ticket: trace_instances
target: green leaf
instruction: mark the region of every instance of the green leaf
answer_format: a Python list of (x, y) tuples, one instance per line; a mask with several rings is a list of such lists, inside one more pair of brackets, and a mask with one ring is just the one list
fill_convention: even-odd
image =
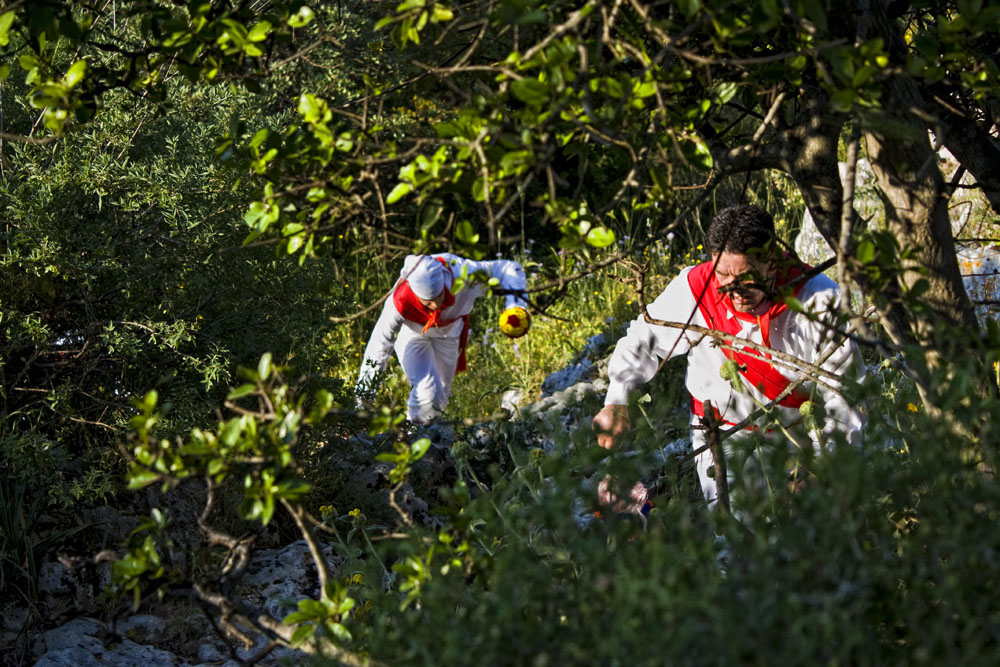
[(306, 240), (306, 235), (301, 233), (294, 235), (287, 238), (286, 253), (289, 254), (293, 254), (303, 246)]
[(525, 25), (541, 23), (546, 21), (547, 16), (545, 11), (538, 9), (531, 11), (517, 14), (514, 23), (518, 25)]
[(787, 306), (790, 310), (797, 312), (804, 312), (804, 306), (800, 300), (794, 296), (788, 295), (783, 298), (783, 301)]
[(548, 101), (549, 85), (532, 78), (525, 78), (513, 82), (510, 87), (511, 91), (515, 97), (528, 104), (539, 104)]
[(257, 388), (255, 384), (247, 383), (232, 390), (227, 396), (227, 400), (235, 400), (251, 394), (255, 392)]
[(720, 377), (728, 381), (736, 392), (740, 392), (744, 389), (741, 376), (739, 371), (740, 369), (739, 364), (733, 360), (727, 359), (722, 365), (720, 369)]
[(313, 615), (300, 611), (296, 611), (287, 615), (282, 619), (282, 623), (286, 625), (291, 625), (310, 620), (315, 617)]
[(525, 170), (533, 157), (533, 152), (525, 150), (506, 152), (500, 160), (500, 165), (503, 170), (511, 174), (519, 174)]
[(410, 449), (413, 460), (418, 460), (427, 452), (431, 444), (430, 438), (421, 438), (411, 444)]
[(472, 224), (466, 220), (462, 220), (456, 227), (455, 236), (457, 240), (464, 244), (469, 245), (476, 244), (479, 240), (479, 235), (475, 233)]
[(354, 146), (354, 137), (348, 132), (342, 132), (337, 138), (335, 144), (336, 149), (341, 152), (348, 152), (352, 150)]
[(637, 97), (642, 98), (653, 96), (656, 92), (656, 83), (653, 81), (647, 81), (636, 86), (634, 93)]
[(264, 526), (268, 525), (273, 516), (275, 508), (274, 499), (272, 495), (268, 494), (265, 499), (263, 510), (261, 514), (261, 521)]
[(328, 625), (336, 638), (343, 642), (349, 642), (352, 638), (351, 634), (347, 628), (340, 623), (333, 622)]
[(75, 62), (67, 71), (63, 78), (63, 80), (67, 87), (71, 89), (75, 86), (84, 78), (87, 68), (87, 62), (81, 58)]
[(910, 298), (918, 298), (927, 292), (930, 288), (929, 282), (925, 279), (922, 278), (917, 280), (909, 290), (907, 294)]
[(616, 239), (614, 232), (604, 227), (596, 227), (589, 230), (585, 238), (587, 244), (596, 248), (603, 248), (612, 245)]
[(843, 89), (835, 91), (831, 97), (831, 103), (834, 109), (840, 112), (847, 112), (852, 108), (857, 98), (855, 91), (848, 89)]
[(287, 22), (290, 27), (295, 28), (303, 27), (309, 24), (314, 19), (314, 13), (308, 6), (304, 5), (299, 8), (298, 12), (290, 17)]
[(315, 96), (304, 92), (299, 98), (298, 107), (298, 111), (306, 122), (315, 122), (320, 120), (323, 109), (323, 105), (321, 100)]
[(408, 183), (401, 182), (397, 184), (389, 194), (386, 199), (386, 204), (392, 204), (396, 202), (404, 196), (408, 194), (413, 190), (412, 186)]
[(244, 215), (244, 221), (250, 226), (257, 226), (258, 221), (268, 212), (268, 206), (262, 202), (253, 202), (249, 207), (247, 211)]
[(713, 165), (713, 161), (709, 149), (699, 137), (688, 137), (680, 140), (679, 144), (683, 155), (687, 161), (696, 167), (706, 170), (711, 169)]
[(435, 23), (451, 20), (454, 15), (450, 9), (442, 5), (435, 3), (432, 9), (432, 16), (431, 21)]
[(253, 42), (265, 41), (272, 26), (269, 21), (264, 20), (256, 24), (249, 32), (247, 36), (248, 39)]
[(821, 430), (824, 424), (826, 413), (824, 406), (809, 399), (800, 405), (799, 410), (803, 420), (803, 424), (807, 431), (817, 431)]
[(864, 240), (857, 246), (857, 257), (860, 263), (865, 264), (871, 263), (874, 259), (875, 255), (875, 244), (870, 240)]
[(417, 217), (419, 226), (423, 230), (430, 229), (440, 218), (443, 211), (443, 207), (440, 199), (434, 199), (427, 202), (420, 210)]
[(326, 616), (326, 609), (322, 603), (316, 600), (309, 598), (301, 600), (298, 604), (298, 608), (303, 612), (309, 614), (311, 618), (321, 618)]
[(478, 178), (473, 182), (472, 189), (472, 194), (475, 201), (480, 202), (485, 201), (486, 191), (486, 185), (483, 178)]
[(219, 440), (229, 447), (233, 447), (236, 443), (242, 430), (242, 419), (238, 417), (234, 417), (225, 423), (219, 435)]
[(251, 148), (255, 148), (259, 146), (269, 135), (269, 129), (264, 128), (257, 131), (252, 138), (248, 145)]
[(29, 101), (32, 106), (36, 108), (42, 108), (61, 104), (64, 96), (66, 92), (66, 88), (61, 84), (57, 83), (48, 83), (37, 86), (32, 93)]
[(5, 64), (0, 64), (0, 82), (4, 81), (8, 78), (10, 73), (10, 69), (9, 65)]
[(701, 4), (700, 0), (678, 0), (676, 4), (686, 17), (690, 18), (701, 9)]
[(258, 364), (257, 371), (262, 381), (263, 380), (267, 380), (272, 368), (272, 354), (269, 352), (265, 352), (260, 359)]
[(303, 496), (308, 493), (311, 487), (308, 483), (300, 480), (287, 480), (277, 485), (277, 492), (279, 497), (291, 500), (295, 500)]
[(724, 81), (714, 86), (713, 90), (717, 102), (722, 105), (728, 103), (736, 94), (738, 90), (738, 85), (734, 82)]
[(129, 490), (134, 490), (141, 489), (159, 480), (160, 476), (154, 472), (146, 470), (137, 470), (129, 475), (128, 486)]
[(661, 194), (666, 195), (671, 191), (668, 181), (663, 171), (658, 166), (654, 166), (650, 171), (650, 175), (654, 183), (659, 189)]
[(9, 31), (16, 15), (14, 11), (8, 11), (0, 15), (0, 46), (6, 46), (9, 42)]
[[(316, 626), (311, 624), (305, 624), (298, 627), (293, 634), (290, 640), (291, 646), (296, 646), (300, 644), (315, 633)], [(283, 622), (287, 624), (291, 623), (287, 619)], [(291, 615), (292, 616), (300, 612), (296, 612)]]

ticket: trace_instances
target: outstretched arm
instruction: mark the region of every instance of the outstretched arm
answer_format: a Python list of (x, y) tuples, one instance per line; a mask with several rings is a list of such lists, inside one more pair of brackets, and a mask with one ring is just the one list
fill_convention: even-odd
[(360, 395), (366, 395), (374, 390), (373, 384), (377, 375), (384, 370), (391, 355), (393, 345), (403, 322), (403, 318), (398, 312), (391, 297), (386, 302), (381, 314), (373, 330), (366, 348), (360, 370), (356, 391)]
[[(833, 317), (829, 327), (818, 321), (809, 321), (806, 335), (809, 348), (817, 351), (822, 360), (820, 367), (824, 370), (857, 382), (862, 381), (865, 373), (864, 364), (857, 344), (850, 339), (835, 333), (841, 328)], [(835, 391), (820, 382), (816, 389), (827, 416), (821, 432), (810, 434), (818, 451), (822, 442), (838, 431), (844, 435), (848, 443), (858, 445), (861, 441), (862, 431), (866, 421), (864, 414), (841, 393), (839, 385)], [(826, 313), (838, 313), (840, 292), (829, 292), (804, 303), (809, 312)]]
[(505, 295), (505, 308), (520, 306), (526, 308), (528, 304), (524, 297), (527, 286), (526, 276), (522, 267), (518, 262), (511, 260), (496, 260), (490, 262), (490, 275), (498, 280), (501, 288), (515, 293)]
[(459, 276), (465, 268), (469, 274), (477, 272), (485, 273), (490, 279), (496, 279), (499, 288), (509, 292), (505, 297), (505, 308), (516, 306), (527, 308), (528, 304), (524, 296), (527, 286), (526, 275), (521, 265), (517, 261), (504, 259), (480, 261), (470, 260), (451, 255), (446, 255), (455, 275)]

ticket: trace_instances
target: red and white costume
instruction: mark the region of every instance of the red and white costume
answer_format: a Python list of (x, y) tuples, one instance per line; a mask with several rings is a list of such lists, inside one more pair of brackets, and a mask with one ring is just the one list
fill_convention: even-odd
[[(847, 338), (839, 343), (829, 328), (809, 317), (832, 321), (841, 297), (836, 283), (820, 273), (792, 288), (808, 315), (790, 310), (783, 304), (765, 300), (753, 313), (736, 313), (729, 296), (719, 293), (712, 262), (684, 269), (648, 307), (650, 317), (659, 320), (691, 324), (732, 334), (734, 340), (745, 339), (814, 364), (835, 346), (834, 350), (819, 366), (839, 376), (845, 373), (863, 374), (863, 366), (857, 346)], [(625, 336), (619, 340), (609, 363), (609, 387), (604, 404), (627, 404), (629, 392), (652, 378), (663, 358), (688, 354), (686, 387), (691, 397), (691, 425), (701, 424), (702, 404), (710, 400), (724, 422), (739, 423), (762, 404), (767, 404), (800, 374), (778, 363), (772, 364), (750, 349), (735, 354), (716, 345), (712, 337), (696, 332), (647, 323), (641, 315), (631, 323)], [(810, 433), (815, 448), (833, 431), (840, 431), (852, 445), (859, 443), (864, 419), (842, 396), (819, 383), (806, 382), (776, 408), (782, 423), (788, 425), (800, 419), (799, 405), (810, 397), (826, 409), (826, 419), (821, 433)], [(713, 505), (716, 497), (716, 483), (708, 472), (715, 464), (711, 453), (706, 450), (695, 459), (705, 498)], [(746, 368), (741, 374), (744, 389), (738, 392), (719, 372), (729, 357)], [(692, 428), (692, 444), (695, 451), (705, 445), (704, 430)], [(778, 285), (789, 282), (799, 270), (778, 277)], [(823, 380), (836, 387), (837, 381)]]
[[(358, 385), (361, 390), (370, 389), (375, 376), (386, 367), (391, 352), (394, 347), (411, 388), (407, 405), (407, 419), (426, 424), (444, 410), (449, 399), (451, 386), (455, 373), (465, 369), (465, 346), (469, 329), (469, 315), (476, 299), (485, 294), (487, 289), (480, 283), (469, 282), (456, 294), (451, 293), (454, 277), (482, 272), (499, 281), (499, 289), (524, 291), (527, 287), (525, 274), (519, 263), (510, 260), (475, 261), (447, 253), (431, 256), (407, 255), (394, 294), (388, 299), (370, 337), (361, 366)], [(430, 311), (420, 303), (408, 285), (406, 278), (420, 261), (426, 262), (437, 261), (445, 265), (445, 299), (440, 310)], [(506, 297), (506, 307), (527, 305), (524, 299), (509, 293)]]

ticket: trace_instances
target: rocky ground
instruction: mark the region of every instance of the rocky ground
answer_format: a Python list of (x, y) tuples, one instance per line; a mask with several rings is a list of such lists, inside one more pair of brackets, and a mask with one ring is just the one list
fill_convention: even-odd
[[(130, 606), (110, 607), (104, 590), (110, 584), (110, 564), (116, 554), (110, 550), (93, 558), (58, 553), (47, 556), (40, 570), (37, 612), (5, 602), (1, 608), (4, 622), (0, 634), (4, 665), (34, 665), (38, 667), (124, 667), (170, 665), (181, 667), (253, 664), (265, 665), (302, 664), (307, 656), (285, 647), (270, 648), (263, 636), (251, 647), (227, 642), (211, 620), (193, 604), (157, 602), (132, 614)], [(526, 430), (537, 435), (532, 446), (551, 447), (544, 433), (569, 432), (588, 427), (593, 405), (606, 390), (606, 362), (597, 360), (607, 351), (603, 337), (593, 337), (572, 364), (545, 379), (542, 399), (522, 406), (516, 392), (505, 397), (505, 408), (510, 411), (510, 420), (538, 426)], [(301, 540), (273, 548), (256, 550), (236, 592), (245, 601), (279, 619), (295, 610), (298, 599), (318, 596), (316, 571), (306, 543)], [(92, 511), (85, 519), (105, 529), (110, 544), (124, 542), (138, 519), (105, 506)], [(425, 431), (443, 457), (456, 439), (455, 429), (442, 423)], [(434, 521), (425, 501), (409, 490), (398, 499), (417, 520)], [(357, 475), (368, 487), (377, 488), (384, 479), (386, 463), (374, 463)], [(473, 443), (490, 441), (495, 423), (483, 423), (463, 430), (462, 437)], [(344, 558), (328, 547), (326, 553), (331, 572), (336, 573)], [(153, 506), (167, 501), (166, 497), (149, 499)]]

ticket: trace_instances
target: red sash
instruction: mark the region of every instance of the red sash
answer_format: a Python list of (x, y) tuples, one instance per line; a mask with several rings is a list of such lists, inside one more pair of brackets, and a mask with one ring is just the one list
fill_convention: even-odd
[[(688, 274), (689, 285), (708, 327), (735, 336), (742, 332), (738, 320), (759, 324), (764, 346), (770, 346), (769, 336), (771, 319), (788, 309), (787, 304), (780, 298), (773, 300), (765, 313), (759, 316), (735, 311), (729, 294), (721, 294), (714, 270), (714, 262), (710, 261), (694, 267)], [(770, 362), (770, 354), (759, 352), (744, 347), (741, 351), (723, 349), (725, 356), (739, 365), (741, 375), (768, 398), (772, 400), (787, 388), (791, 381), (779, 372)], [(802, 264), (797, 264), (785, 270), (779, 270), (775, 285), (775, 290), (787, 285), (811, 268)], [(799, 387), (779, 402), (781, 406), (797, 408), (810, 399), (810, 395)], [(704, 414), (701, 401), (692, 396), (692, 412), (700, 417)], [(804, 283), (799, 282), (791, 287), (791, 293), (796, 296)]]
[[(455, 297), (451, 293), (448, 286), (444, 286), (444, 299), (439, 309), (431, 310), (425, 307), (414, 293), (406, 280), (402, 280), (397, 286), (392, 295), (394, 305), (399, 313), (406, 319), (415, 323), (423, 325), (423, 333), (433, 327), (445, 327), (460, 319), (464, 321), (459, 343), (459, 355), (456, 367), (456, 374), (466, 370), (466, 352), (468, 336), (470, 325), (470, 318), (468, 314), (453, 319), (444, 319), (440, 318), (440, 313), (455, 303)], [(450, 271), (447, 262), (441, 258), (434, 258), (440, 262)]]

